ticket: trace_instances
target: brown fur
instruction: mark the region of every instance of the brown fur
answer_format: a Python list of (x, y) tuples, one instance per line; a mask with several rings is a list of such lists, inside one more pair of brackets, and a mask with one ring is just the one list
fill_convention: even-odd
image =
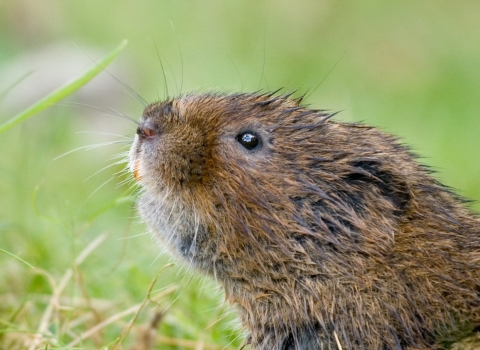
[[(428, 169), (418, 164), (412, 154), (392, 136), (368, 126), (333, 122), (327, 112), (301, 107), (300, 101), (268, 94), (200, 95), (193, 94), (150, 105), (144, 112), (136, 139), (130, 153), (130, 166), (144, 190), (139, 203), (140, 213), (151, 229), (171, 252), (199, 270), (215, 277), (225, 290), (227, 300), (237, 306), (251, 349), (441, 349), (472, 332), (480, 320), (480, 220), (465, 207), (462, 200), (432, 178)], [(248, 151), (235, 139), (238, 134), (247, 131), (256, 133), (263, 142), (260, 150)]]

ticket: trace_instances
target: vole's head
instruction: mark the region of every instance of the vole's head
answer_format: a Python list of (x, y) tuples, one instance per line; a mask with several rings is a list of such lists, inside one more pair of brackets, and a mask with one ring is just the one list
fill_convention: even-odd
[[(136, 139), (131, 151), (130, 167), (138, 181), (150, 191), (160, 193), (167, 188), (179, 194), (185, 192), (191, 193), (199, 188), (206, 188), (219, 185), (226, 176), (246, 176), (251, 171), (265, 171), (273, 150), (274, 136), (271, 129), (276, 121), (266, 116), (270, 109), (265, 107), (266, 96), (244, 95), (225, 96), (212, 94), (213, 95), (190, 95), (150, 105), (145, 109), (137, 131)], [(275, 101), (277, 105), (281, 104), (283, 109), (297, 108), (291, 100), (279, 99)]]
[[(408, 160), (409, 155), (389, 136), (367, 127), (330, 122), (328, 113), (299, 107), (299, 101), (270, 95), (245, 94), (225, 95), (214, 94), (196, 95), (192, 94), (148, 106), (144, 111), (130, 155), (130, 169), (145, 191), (139, 204), (141, 214), (154, 232), (158, 233), (173, 252), (210, 271), (219, 266), (239, 265), (237, 260), (242, 261), (243, 271), (264, 270), (290, 260), (299, 262), (336, 255), (339, 251), (367, 252), (375, 247), (376, 253), (391, 242), (394, 228), (392, 219), (402, 214), (409, 200), (409, 191), (402, 175), (408, 168), (397, 170), (391, 159)], [(381, 226), (378, 231), (379, 238), (361, 236), (368, 225), (370, 234), (375, 234), (375, 226)]]

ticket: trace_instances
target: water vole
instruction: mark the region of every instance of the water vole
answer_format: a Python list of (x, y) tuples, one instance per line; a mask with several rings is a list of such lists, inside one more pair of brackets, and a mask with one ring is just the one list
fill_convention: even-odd
[(428, 170), (416, 162), (414, 156), (392, 136), (368, 126), (333, 122), (327, 112), (301, 107), (300, 101), (270, 94), (191, 94), (148, 106), (144, 111), (130, 155), (130, 168), (143, 190), (138, 206), (143, 219), (171, 252), (195, 268), (215, 277), (223, 287), (229, 302), (237, 306), (242, 323), (249, 334), (247, 341), (253, 349), (430, 349), (441, 348), (474, 329), (480, 320), (480, 220), (464, 206), (462, 200), (431, 177)]

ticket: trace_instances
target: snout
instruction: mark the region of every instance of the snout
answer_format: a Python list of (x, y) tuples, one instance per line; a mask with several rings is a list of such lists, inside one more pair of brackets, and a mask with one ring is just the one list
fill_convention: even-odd
[(154, 138), (159, 136), (160, 134), (160, 129), (159, 127), (154, 125), (154, 123), (150, 120), (146, 120), (141, 122), (140, 123), (136, 132), (140, 139), (145, 140)]
[(157, 138), (160, 134), (160, 128), (154, 124), (151, 120), (144, 120), (140, 122), (140, 123), (136, 131), (136, 133), (138, 136), (132, 148), (130, 155), (130, 168), (136, 181), (140, 181), (142, 179), (141, 170), (141, 158), (139, 154), (139, 149), (140, 145), (144, 142), (148, 142), (152, 141)]

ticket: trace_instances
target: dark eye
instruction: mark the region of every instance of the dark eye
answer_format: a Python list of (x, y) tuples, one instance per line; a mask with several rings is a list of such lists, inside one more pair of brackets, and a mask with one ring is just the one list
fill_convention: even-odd
[(236, 136), (236, 140), (244, 147), (249, 150), (254, 150), (260, 147), (261, 143), (259, 137), (252, 132), (243, 132)]

